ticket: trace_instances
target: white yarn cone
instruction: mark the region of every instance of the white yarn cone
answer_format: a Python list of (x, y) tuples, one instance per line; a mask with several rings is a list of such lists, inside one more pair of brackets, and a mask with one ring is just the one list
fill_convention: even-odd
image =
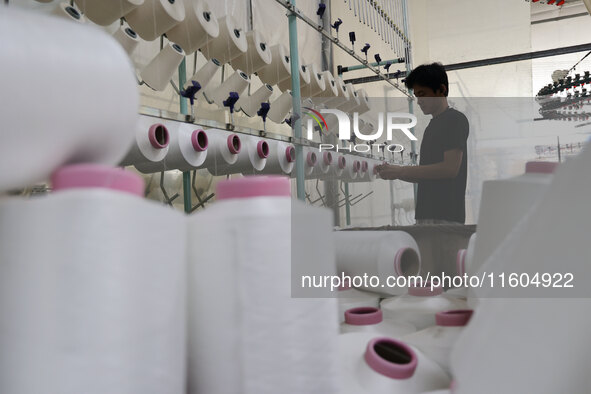
[(204, 163), (207, 156), (208, 140), (207, 133), (203, 130), (193, 125), (182, 123), (171, 126), (169, 121), (168, 129), (170, 137), (169, 150), (163, 161), (154, 163), (155, 162), (140, 163), (135, 166), (141, 173), (151, 173), (170, 170), (176, 170), (187, 171), (198, 168)]
[(366, 182), (370, 179), (368, 179), (369, 164), (367, 160), (361, 159), (360, 162), (360, 166), (358, 174), (356, 179), (355, 182)]
[(219, 31), (219, 35), (208, 42), (199, 49), (207, 59), (217, 58), (221, 63), (228, 63), (237, 57), (248, 51), (248, 45), (246, 35), (241, 28), (238, 27), (236, 19), (229, 14), (218, 19)]
[(392, 321), (384, 321), (381, 310), (375, 307), (358, 307), (349, 309), (344, 313), (345, 319), (340, 328), (341, 334), (357, 332), (362, 332), (374, 334), (377, 336), (383, 336), (395, 338), (400, 338), (406, 335), (416, 332), (416, 328), (410, 324), (406, 323), (399, 323)]
[[(315, 168), (318, 164), (319, 158), (317, 149), (313, 149), (308, 147), (303, 147), (304, 167), (304, 175), (307, 179), (311, 176)], [(290, 176), (295, 179), (296, 174), (295, 169)]]
[[(502, 393), (520, 393), (529, 392), (542, 394), (561, 393), (586, 393), (591, 382), (588, 372), (588, 366), (591, 359), (587, 346), (583, 345), (588, 335), (588, 328), (591, 323), (591, 319), (586, 311), (591, 309), (591, 301), (587, 298), (572, 298), (568, 299), (550, 298), (489, 298), (481, 300), (469, 325), (465, 328), (452, 352), (451, 359), (452, 371), (455, 380), (454, 393), (463, 394), (478, 392), (483, 394)], [(552, 360), (547, 359), (547, 354), (552, 354)], [(485, 385), (481, 382), (490, 382)]]
[(352, 285), (364, 290), (387, 294), (401, 294), (407, 291), (394, 287), (387, 287), (386, 283), (389, 277), (405, 277), (419, 275), (421, 267), (419, 249), (415, 239), (406, 232), (398, 231), (338, 231), (334, 233), (338, 270), (351, 277), (357, 276), (361, 277), (365, 275), (379, 277), (384, 287), (376, 288), (364, 282), (361, 287), (354, 283)]
[[(216, 188), (217, 201), (204, 211), (192, 216), (189, 225), (190, 250), (189, 281), (189, 339), (188, 392), (213, 394), (242, 393), (275, 394), (279, 387), (289, 387), (289, 392), (306, 393), (311, 389), (320, 393), (337, 394), (336, 344), (337, 336), (335, 300), (330, 298), (300, 299), (293, 298), (292, 266), (318, 268), (323, 272), (335, 272), (330, 250), (321, 248), (323, 241), (330, 239), (330, 211), (307, 208), (303, 203), (292, 200), (288, 180), (284, 177), (264, 177), (256, 176), (221, 181)], [(309, 247), (317, 253), (297, 253), (291, 247), (307, 240)]]
[(374, 293), (365, 292), (351, 287), (347, 287), (343, 286), (343, 287), (338, 288), (337, 296), (338, 302), (338, 311), (339, 323), (343, 323), (345, 319), (344, 314), (346, 310), (359, 307), (370, 307), (379, 308), (380, 297)]
[(237, 154), (237, 160), (233, 163), (223, 165), (219, 165), (213, 168), (208, 168), (210, 173), (217, 176), (240, 173), (247, 175), (251, 175), (258, 171), (262, 171), (266, 164), (266, 160), (269, 155), (269, 144), (264, 140), (253, 136), (245, 135), (241, 135), (241, 146), (240, 150)]
[(363, 123), (364, 124), (360, 125), (360, 129), (363, 133), (370, 134), (375, 132), (375, 127), (373, 122), (365, 120), (366, 121), (364, 121), (360, 119)]
[(472, 272), (472, 264), (474, 256), (474, 252), (476, 243), (476, 239), (477, 237), (475, 232), (470, 238), (467, 249), (463, 256), (462, 264), (458, 273), (462, 275), (468, 272)]
[[(474, 252), (474, 248), (476, 236), (476, 232), (470, 237), (467, 249), (462, 249), (457, 252), (456, 259), (456, 275), (460, 277), (464, 277), (467, 272), (466, 270), (471, 268), (470, 267)], [(451, 288), (446, 291), (446, 294), (452, 296), (457, 297), (461, 299), (466, 300), (468, 295), (468, 289), (467, 285), (454, 288)]]
[[(311, 79), (310, 72), (310, 68), (306, 65), (301, 64), (300, 67), (300, 86), (309, 84)], [(284, 91), (293, 89), (292, 88), (291, 83), (291, 77), (282, 81), (277, 84), (280, 90)]]
[(361, 166), (360, 161), (355, 158), (355, 157), (351, 155), (347, 155), (346, 165), (341, 176), (341, 180), (347, 182), (351, 182), (357, 179)]
[(130, 57), (137, 48), (140, 42), (138, 35), (128, 26), (122, 25), (114, 32), (113, 36), (119, 43)]
[(198, 70), (195, 73), (186, 83), (183, 88), (186, 89), (193, 86), (193, 82), (199, 83), (201, 87), (201, 91), (205, 90), (212, 80), (217, 71), (221, 69), (221, 64), (216, 58), (211, 59), (204, 65)]
[(377, 179), (378, 175), (376, 167), (382, 164), (379, 160), (371, 159), (369, 161), (368, 159), (369, 167), (369, 168), (367, 172), (367, 176), (369, 179), (369, 181), (373, 181)]
[(346, 92), (348, 96), (348, 100), (336, 106), (336, 108), (344, 112), (353, 112), (360, 104), (360, 99), (357, 95), (357, 93), (354, 89), (352, 84), (346, 84), (345, 86)]
[(97, 24), (103, 26), (107, 26), (117, 21), (126, 14), (143, 3), (145, 0), (74, 0), (74, 2), (88, 19)]
[(274, 101), (271, 104), (270, 109), (268, 113), (268, 119), (276, 123), (282, 123), (286, 118), (290, 111), (292, 110), (293, 100), (291, 93), (291, 91), (285, 91)]
[(333, 159), (331, 164), (327, 173), (321, 176), (320, 179), (326, 180), (327, 179), (339, 179), (342, 175), (343, 172), (346, 167), (346, 157), (343, 155), (337, 155), (333, 154)]
[(224, 168), (229, 165), (235, 163), (238, 159), (238, 154), (242, 148), (241, 139), (237, 134), (231, 133), (225, 130), (215, 129), (208, 129), (206, 131), (208, 139), (208, 153), (206, 159), (200, 168), (206, 168), (209, 172), (213, 174), (217, 172), (217, 168)]
[(303, 83), (301, 80), (301, 96), (304, 98), (310, 98), (315, 96), (324, 92), (326, 88), (326, 83), (324, 75), (320, 71), (316, 64), (312, 63), (313, 64), (306, 65), (310, 73), (310, 79), (308, 83)]
[[(308, 147), (303, 147), (304, 169), (304, 178), (310, 178), (316, 166), (318, 165), (319, 157), (317, 149), (313, 149)], [(296, 176), (295, 166), (291, 174), (291, 178), (295, 178)]]
[(308, 178), (313, 179), (318, 179), (324, 177), (329, 171), (334, 159), (334, 156), (332, 152), (328, 151), (318, 152), (320, 151), (316, 150), (316, 154), (318, 158), (318, 162), (314, 169)]
[(338, 96), (338, 92), (337, 83), (335, 79), (330, 71), (323, 71), (321, 73), (324, 79), (325, 83), (325, 90), (316, 94), (314, 100), (315, 103), (320, 103), (328, 101), (330, 99)]
[(377, 178), (377, 174), (374, 168), (381, 163), (377, 160), (369, 159), (365, 159), (360, 161), (360, 170), (357, 178), (352, 182), (371, 182)]
[(283, 44), (278, 44), (271, 47), (270, 50), (272, 59), (270, 64), (266, 65), (257, 72), (258, 76), (263, 82), (273, 86), (284, 80), (285, 80), (291, 77), (290, 55), (288, 50)]
[(508, 179), (487, 181), (483, 182), (482, 197), (478, 221), (478, 227), (479, 237), (475, 240), (472, 268), (467, 272), (471, 274), (478, 271), (482, 265), (493, 253), (519, 221), (523, 214), (537, 200), (541, 199), (548, 190), (553, 178), (553, 173), (557, 167), (557, 163), (545, 162), (531, 162), (526, 165), (526, 173), (520, 176)]
[(337, 92), (337, 96), (328, 99), (323, 101), (324, 105), (328, 108), (337, 108), (342, 105), (348, 102), (350, 97), (343, 79), (340, 76), (335, 78), (335, 83)]
[(59, 2), (53, 9), (51, 13), (52, 15), (66, 19), (72, 21), (80, 23), (85, 23), (86, 19), (77, 9), (73, 7), (67, 2)]
[[(83, 162), (117, 165), (133, 143), (139, 103), (139, 94), (133, 69), (126, 53), (109, 35), (99, 29), (24, 9), (11, 3), (9, 7), (2, 7), (0, 14), (0, 36), (7, 38), (0, 50), (2, 55), (0, 81), (2, 88), (2, 121), (0, 155), (0, 168), (13, 170), (0, 170), (0, 191), (27, 187), (47, 180), (51, 173), (63, 165)], [(21, 83), (27, 79), (27, 86), (35, 86), (34, 100), (19, 99), (29, 94)], [(46, 59), (41, 66), (38, 59)]]
[(356, 91), (358, 98), (359, 96), (360, 103), (358, 107), (354, 109), (356, 110), (354, 111), (361, 115), (370, 111), (371, 107), (370, 106), (369, 98), (365, 89), (360, 89)]
[(468, 323), (472, 315), (472, 310), (452, 310), (441, 312), (436, 314), (436, 325), (402, 337), (402, 340), (418, 349), (444, 369), (448, 373), (450, 373), (450, 358), (451, 352), (462, 332), (464, 328)]
[(295, 161), (295, 147), (291, 144), (285, 142), (269, 139), (267, 141), (269, 145), (269, 150), (270, 152), (265, 167), (261, 170), (261, 174), (290, 175), (294, 169)]
[(273, 92), (273, 88), (269, 85), (265, 84), (250, 96), (242, 95), (236, 104), (236, 111), (241, 110), (248, 116), (252, 117), (257, 115), (257, 111), (261, 108), (261, 104), (268, 101)]
[(204, 93), (204, 95), (208, 102), (216, 103), (220, 107), (224, 107), (224, 101), (227, 100), (231, 92), (237, 92), (240, 98), (250, 83), (250, 79), (247, 74), (240, 70), (237, 70), (218, 87), (208, 86)]
[(170, 138), (168, 130), (164, 124), (158, 123), (156, 119), (148, 117), (142, 117), (136, 129), (135, 138), (135, 142), (125, 157), (120, 164), (122, 166), (135, 165), (147, 162), (158, 162), (162, 161), (168, 152)]
[(412, 324), (419, 330), (436, 325), (436, 314), (444, 311), (460, 309), (466, 309), (466, 303), (453, 297), (445, 295), (441, 287), (434, 287), (432, 291), (429, 285), (425, 287), (416, 287), (412, 286), (408, 287), (408, 293), (403, 295), (383, 300), (380, 305), (385, 319), (392, 319), (398, 322), (406, 322)]
[[(591, 320), (587, 281), (591, 276), (588, 261), (588, 237), (591, 220), (587, 206), (591, 194), (589, 168), (591, 164), (591, 150), (585, 148), (580, 155), (560, 165), (545, 193), (538, 199), (477, 273), (488, 271), (497, 274), (504, 272), (508, 275), (513, 272), (527, 274), (531, 279), (537, 273), (573, 273), (572, 288), (564, 286), (568, 279), (562, 279), (560, 288), (552, 285), (558, 281), (558, 276), (548, 282), (551, 287), (533, 285), (512, 287), (496, 285), (492, 289), (489, 285), (477, 290), (480, 301), (472, 319), (452, 353), (452, 369), (456, 379), (455, 393), (465, 394), (473, 391), (479, 382), (490, 381), (478, 391), (484, 394), (504, 392), (531, 392), (546, 394), (559, 392), (585, 393), (591, 384), (588, 366), (591, 360), (586, 341)], [(476, 243), (478, 244), (482, 235), (479, 228)], [(482, 341), (476, 338), (487, 338)]]
[(185, 19), (185, 9), (182, 1), (178, 0), (144, 0), (143, 4), (135, 8), (125, 15), (126, 21), (137, 34), (143, 39), (147, 41), (152, 41), (171, 29)]
[(140, 75), (145, 84), (156, 91), (164, 91), (184, 58), (185, 54), (181, 47), (174, 43), (169, 42), (150, 62), (141, 72)]
[(272, 57), (270, 47), (264, 34), (256, 30), (252, 30), (247, 33), (246, 36), (248, 47), (246, 52), (233, 59), (231, 63), (233, 68), (242, 70), (249, 75), (251, 75), (271, 63)]
[(170, 30), (165, 33), (169, 40), (178, 44), (187, 54), (191, 54), (210, 41), (219, 36), (219, 27), (217, 18), (206, 1), (202, 0), (183, 0), (185, 11), (185, 19)]
[[(122, 394), (134, 393), (157, 394), (184, 394), (186, 351), (186, 236), (185, 219), (182, 214), (143, 199), (144, 186), (140, 177), (128, 171), (100, 165), (80, 164), (61, 168), (52, 175), (52, 194), (41, 198), (11, 198), (0, 201), (0, 347), (0, 389), (1, 393)], [(156, 229), (167, 228), (166, 234)], [(48, 225), (37, 225), (40, 220)]]
[(215, 38), (219, 35), (219, 27), (217, 19), (207, 2), (203, 0), (182, 0), (184, 6), (185, 14), (184, 20), (176, 25), (166, 32), (166, 35), (169, 40), (178, 44), (187, 54), (191, 54), (211, 40)]
[(449, 387), (450, 381), (449, 377), (437, 364), (430, 360), (418, 350), (409, 346), (402, 341), (369, 333), (347, 333), (339, 336), (339, 358), (341, 369), (341, 394), (419, 394), (424, 391)]

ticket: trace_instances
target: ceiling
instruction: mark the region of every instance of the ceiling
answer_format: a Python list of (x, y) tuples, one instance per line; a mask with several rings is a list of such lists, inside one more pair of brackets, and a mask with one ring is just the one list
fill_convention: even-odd
[(531, 4), (532, 15), (534, 13), (542, 12), (550, 10), (554, 10), (563, 8), (567, 8), (571, 6), (576, 5), (582, 4), (582, 0), (565, 0), (565, 2), (562, 6), (558, 6), (554, 5), (559, 1), (557, 0), (552, 4), (547, 4), (549, 0), (540, 0), (536, 2), (532, 0), (528, 0)]
[[(543, 21), (548, 21), (556, 19), (565, 19), (572, 17), (583, 16), (588, 12), (582, 0), (565, 0), (565, 4), (558, 6), (551, 4), (547, 4), (549, 0), (541, 0), (534, 3), (530, 1), (531, 9), (531, 17), (532, 23), (539, 23)], [(590, 4), (591, 4), (591, 0), (587, 0)]]

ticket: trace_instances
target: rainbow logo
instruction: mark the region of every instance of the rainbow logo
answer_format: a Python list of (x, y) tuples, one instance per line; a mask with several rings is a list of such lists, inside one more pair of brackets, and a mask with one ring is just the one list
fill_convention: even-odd
[(323, 127), (324, 124), (324, 130), (328, 131), (328, 127), (326, 122), (323, 116), (317, 111), (313, 109), (308, 107), (303, 108), (311, 112), (305, 112), (302, 114), (307, 115), (308, 115), (314, 119), (320, 128), (320, 129), (322, 133)]

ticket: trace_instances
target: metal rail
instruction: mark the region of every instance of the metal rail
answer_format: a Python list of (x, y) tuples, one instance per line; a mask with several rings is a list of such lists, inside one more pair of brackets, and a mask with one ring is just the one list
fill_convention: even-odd
[[(591, 43), (551, 49), (512, 55), (497, 57), (452, 64), (444, 65), (446, 71), (450, 71), (494, 65), (535, 59), (562, 55), (567, 54), (587, 51), (591, 51)], [(381, 79), (375, 76), (368, 76), (370, 77), (365, 77), (350, 79), (343, 82), (355, 84), (380, 81)], [(406, 73), (402, 72), (389, 74), (388, 77), (398, 78), (405, 77)]]
[[(263, 138), (291, 143), (295, 145), (299, 145), (319, 148), (320, 143), (309, 140), (303, 137), (299, 139), (294, 137), (281, 134), (272, 133), (267, 131), (237, 126), (228, 127), (228, 125), (211, 120), (199, 119), (192, 119), (188, 116), (179, 113), (168, 111), (146, 106), (140, 106), (139, 114), (166, 120), (192, 124), (206, 128), (214, 128), (234, 132), (232, 133), (251, 135)], [(342, 149), (343, 154), (344, 153), (362, 158), (370, 158), (383, 161), (381, 157), (373, 154), (368, 157), (366, 154), (350, 150)]]
[[(367, 65), (363, 64), (361, 65), (347, 66), (343, 66), (339, 65), (337, 70), (338, 74), (342, 74), (346, 72), (354, 71), (363, 69), (367, 68)], [(394, 59), (385, 61), (377, 62), (370, 63), (369, 65), (374, 66), (384, 66), (388, 64), (393, 64), (402, 63), (406, 62), (404, 58), (397, 58), (399, 59)]]

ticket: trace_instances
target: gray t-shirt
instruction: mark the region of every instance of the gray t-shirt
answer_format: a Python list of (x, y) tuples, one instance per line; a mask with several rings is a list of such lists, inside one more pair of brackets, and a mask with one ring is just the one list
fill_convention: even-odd
[(463, 154), (461, 166), (457, 176), (451, 179), (431, 180), (418, 181), (417, 203), (415, 215), (415, 219), (431, 219), (444, 220), (461, 223), (465, 223), (465, 194), (467, 174), (467, 140), (469, 133), (469, 122), (464, 114), (452, 108), (449, 108), (431, 120), (424, 133), (420, 150), (420, 165), (436, 164), (443, 161), (445, 151), (456, 149), (462, 150)]

